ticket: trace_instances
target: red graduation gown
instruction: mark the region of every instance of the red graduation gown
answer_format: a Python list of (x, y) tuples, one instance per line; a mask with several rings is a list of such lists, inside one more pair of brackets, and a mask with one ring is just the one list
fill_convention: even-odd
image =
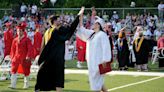
[(26, 57), (32, 58), (33, 57), (32, 48), (32, 44), (29, 38), (26, 37), (28, 36), (24, 36), (20, 41), (20, 43), (18, 37), (15, 38), (12, 43), (10, 57), (11, 55), (11, 62), (12, 60), (11, 67), (11, 73), (13, 74), (18, 73), (16, 72), (26, 75), (24, 76), (29, 76), (30, 73), (31, 61), (26, 61)]
[(10, 53), (12, 42), (14, 38), (13, 34), (13, 30), (11, 29), (7, 30), (4, 32), (4, 46), (5, 44), (4, 49), (4, 57), (8, 55), (10, 55)]
[(42, 34), (39, 32), (35, 32), (34, 37), (34, 42), (33, 46), (34, 50), (34, 59), (38, 54), (39, 56), (41, 48), (42, 40)]
[(77, 55), (78, 61), (84, 62), (85, 61), (86, 49), (86, 42), (83, 41), (77, 37), (76, 38), (76, 46), (78, 53)]

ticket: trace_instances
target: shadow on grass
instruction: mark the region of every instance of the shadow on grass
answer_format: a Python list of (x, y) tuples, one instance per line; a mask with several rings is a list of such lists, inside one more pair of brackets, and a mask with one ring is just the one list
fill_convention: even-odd
[(10, 91), (12, 90), (1, 90), (0, 92), (19, 92), (15, 90)]
[(70, 90), (67, 89), (63, 91), (66, 92), (91, 92), (93, 91), (88, 91), (76, 90)]
[(78, 80), (66, 79), (65, 82), (71, 82), (78, 81)]

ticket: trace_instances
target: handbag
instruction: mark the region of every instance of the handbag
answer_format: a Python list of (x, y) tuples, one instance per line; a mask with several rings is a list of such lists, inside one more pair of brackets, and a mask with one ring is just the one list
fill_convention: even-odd
[(107, 73), (111, 71), (112, 71), (111, 66), (111, 62), (107, 62), (99, 64), (99, 71), (100, 75)]

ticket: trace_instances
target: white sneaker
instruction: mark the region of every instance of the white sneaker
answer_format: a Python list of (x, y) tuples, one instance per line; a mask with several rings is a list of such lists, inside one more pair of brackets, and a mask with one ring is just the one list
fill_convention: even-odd
[(16, 85), (14, 85), (10, 84), (8, 87), (8, 88), (15, 89), (16, 89)]
[(79, 62), (77, 62), (77, 68), (82, 68), (81, 63)]
[(29, 84), (26, 82), (25, 84), (24, 82), (24, 86), (23, 89), (25, 89), (29, 88)]
[(29, 88), (29, 78), (28, 77), (24, 77), (24, 87), (22, 88), (26, 89)]
[(12, 74), (11, 77), (11, 86), (10, 84), (9, 88), (14, 89), (16, 88), (17, 76), (17, 74)]

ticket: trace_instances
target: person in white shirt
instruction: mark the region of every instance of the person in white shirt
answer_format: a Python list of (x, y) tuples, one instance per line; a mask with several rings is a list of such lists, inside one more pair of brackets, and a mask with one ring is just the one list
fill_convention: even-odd
[(26, 15), (27, 9), (27, 7), (23, 2), (20, 8), (21, 16), (22, 17), (24, 17)]
[(154, 34), (157, 41), (161, 35), (161, 30), (160, 32), (161, 29), (159, 27), (158, 29), (154, 31)]
[(158, 10), (159, 18), (161, 22), (163, 21), (163, 17), (164, 7), (163, 1), (162, 3), (162, 0), (158, 6)]
[(113, 16), (112, 14), (111, 20), (118, 20), (119, 18), (119, 17), (116, 11), (113, 11)]
[(120, 33), (118, 32), (120, 31), (122, 27), (121, 20), (117, 20), (117, 21), (114, 32), (116, 33)]
[(36, 15), (37, 11), (37, 7), (34, 3), (31, 8), (31, 13), (34, 17)]
[(31, 27), (28, 31), (27, 35), (29, 39), (30, 39), (32, 44), (34, 43), (34, 35), (35, 33), (32, 29)]
[(33, 17), (29, 22), (29, 28), (32, 28), (32, 30), (35, 30), (35, 23)]

